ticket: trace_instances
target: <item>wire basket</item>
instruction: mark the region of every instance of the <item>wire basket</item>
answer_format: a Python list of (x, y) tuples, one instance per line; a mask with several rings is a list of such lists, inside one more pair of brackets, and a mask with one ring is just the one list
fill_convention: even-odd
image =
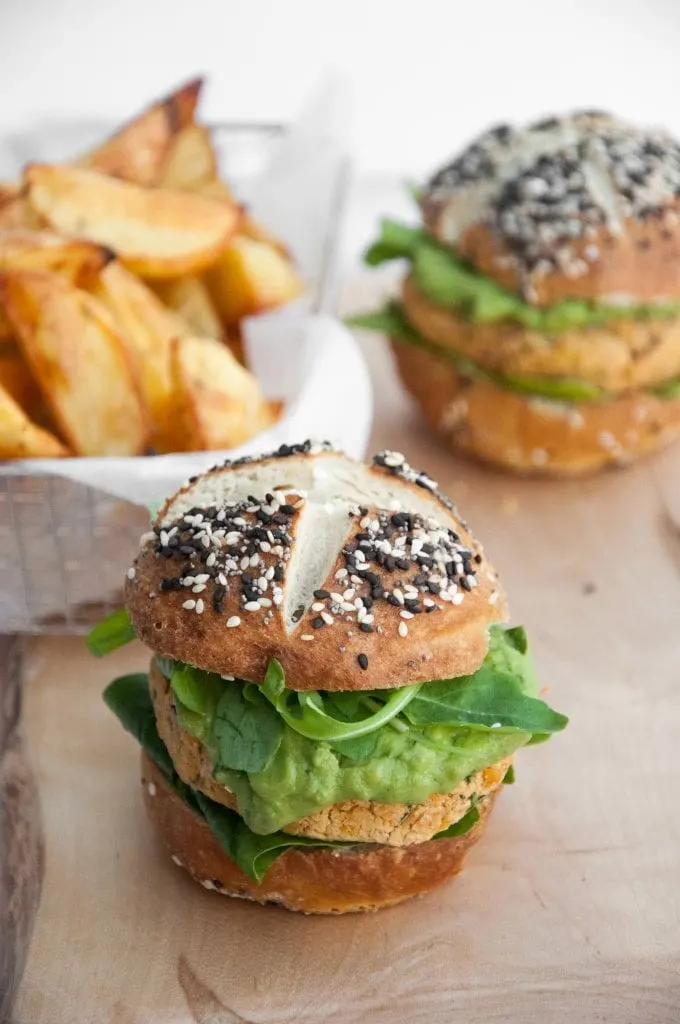
[[(49, 633), (82, 634), (107, 613), (121, 605), (124, 574), (137, 549), (139, 538), (150, 520), (145, 508), (56, 475), (26, 476), (14, 474), (8, 464), (0, 465), (0, 633)], [(345, 156), (336, 154), (326, 170), (327, 180), (308, 211), (309, 222), (304, 250), (294, 253), (308, 285), (314, 312), (332, 312), (336, 299), (338, 279), (338, 252), (341, 222), (349, 183), (349, 162)], [(228, 180), (241, 199), (248, 202), (255, 182), (286, 129), (278, 125), (226, 125), (213, 126), (213, 140), (218, 154), (221, 176)], [(105, 125), (86, 122), (61, 122), (3, 140), (0, 167), (5, 174), (17, 169), (29, 159), (62, 160), (107, 134)], [(278, 224), (269, 222), (275, 232)]]

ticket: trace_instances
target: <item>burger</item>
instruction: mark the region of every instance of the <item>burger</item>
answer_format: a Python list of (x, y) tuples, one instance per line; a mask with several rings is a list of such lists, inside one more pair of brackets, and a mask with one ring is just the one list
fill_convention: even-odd
[(540, 699), (523, 628), (505, 626), (506, 598), (495, 571), (453, 505), (427, 474), (412, 469), (401, 454), (384, 450), (364, 466), (325, 444), (303, 443), (261, 457), (233, 460), (194, 478), (166, 501), (126, 577), (126, 608), (98, 626), (89, 637), (89, 648), (100, 655), (136, 636), (152, 650), (149, 672), (116, 679), (105, 691), (105, 701), (141, 745), (145, 805), (174, 861), (209, 890), (309, 913), (337, 913), (379, 909), (435, 888), (459, 870), (467, 850), (479, 839), (502, 784), (512, 782), (515, 751), (563, 729), (567, 720)]
[(585, 111), (516, 128), (505, 124), (486, 131), (416, 193), (423, 222), (418, 228), (384, 220), (379, 240), (365, 253), (370, 266), (401, 258), (409, 265), (398, 299), (381, 311), (351, 318), (353, 325), (382, 332), (390, 337), (400, 376), (428, 421), (456, 450), (519, 473), (573, 475), (624, 464), (672, 440), (680, 430), (680, 144), (663, 131), (637, 128), (603, 112)]

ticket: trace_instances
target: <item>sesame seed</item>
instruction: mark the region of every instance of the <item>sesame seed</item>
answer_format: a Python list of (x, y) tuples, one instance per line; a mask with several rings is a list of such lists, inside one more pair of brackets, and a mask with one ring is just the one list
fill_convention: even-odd
[(196, 602), (196, 607), (195, 609), (198, 614), (202, 614), (204, 610), (204, 602), (203, 600), (199, 598)]
[(320, 616), (318, 616), (313, 619), (311, 624), (314, 629), (318, 629), (323, 627), (325, 623), (323, 618)]
[(489, 605), (495, 605), (499, 598), (499, 591), (493, 591), (490, 596), (488, 600)]
[(400, 617), (407, 620), (413, 618), (414, 616), (412, 612), (406, 610), (402, 610), (401, 612), (400, 610)]
[(361, 652), (357, 657), (357, 661), (359, 665), (362, 670), (367, 670), (369, 664), (367, 655)]
[(400, 636), (405, 638), (408, 634), (408, 628), (405, 622), (399, 622), (398, 631)]
[(182, 603), (182, 607), (187, 610), (194, 610), (196, 606), (196, 601), (193, 599), (189, 599)]
[(325, 611), (321, 612), (321, 617), (327, 625), (331, 625), (334, 623), (334, 619), (332, 615)]
[(233, 628), (237, 627), (241, 624), (241, 620), (239, 616), (234, 615), (227, 620), (226, 625), (229, 628)]
[(127, 578), (132, 581), (135, 577), (136, 573), (136, 571), (134, 567), (130, 567), (127, 571)]
[(259, 600), (255, 601), (247, 601), (244, 605), (244, 610), (250, 612), (254, 612), (260, 610), (261, 606)]
[(193, 594), (198, 594), (206, 590), (206, 585), (204, 584), (196, 584), (192, 589)]
[(157, 791), (156, 786), (153, 782), (149, 782), (147, 787), (149, 795), (152, 797), (155, 796)]
[(304, 634), (299, 637), (303, 641), (312, 641), (314, 638), (312, 634)]

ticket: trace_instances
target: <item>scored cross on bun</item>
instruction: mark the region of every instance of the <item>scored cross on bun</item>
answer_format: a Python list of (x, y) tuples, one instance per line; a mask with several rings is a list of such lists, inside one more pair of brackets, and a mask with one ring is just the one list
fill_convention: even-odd
[(486, 652), (488, 626), (506, 615), (505, 597), (495, 572), (453, 506), (426, 474), (413, 471), (398, 453), (382, 452), (366, 467), (329, 447), (307, 445), (283, 448), (265, 459), (232, 461), (190, 482), (165, 503), (142, 547), (126, 585), (126, 600), (136, 634), (159, 654), (246, 679), (262, 679), (270, 658), (286, 661), (287, 685), (294, 689), (353, 690), (398, 687), (404, 683), (469, 674), (479, 666)]

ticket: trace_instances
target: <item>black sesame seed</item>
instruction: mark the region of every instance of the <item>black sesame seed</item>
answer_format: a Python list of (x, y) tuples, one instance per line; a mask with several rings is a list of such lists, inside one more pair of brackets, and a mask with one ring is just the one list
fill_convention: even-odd
[(359, 627), (360, 631), (367, 633), (373, 632), (373, 628), (371, 624), (364, 622), (360, 622)]
[(274, 568), (274, 573), (273, 578), (277, 583), (283, 580), (284, 573), (283, 566), (278, 563)]
[(179, 552), (187, 556), (192, 556), (196, 553), (194, 547), (188, 544), (182, 544), (179, 548)]
[(312, 626), (314, 629), (318, 629), (322, 628), (326, 624), (321, 616), (316, 616), (312, 621)]
[(435, 594), (439, 594), (441, 589), (439, 584), (435, 582), (428, 580), (427, 585), (426, 583), (427, 588), (431, 593)]
[(404, 558), (400, 558), (396, 560), (396, 566), (400, 569), (405, 571), (409, 568), (410, 564), (408, 560)]
[(471, 591), (471, 586), (466, 576), (461, 576), (459, 581), (461, 586), (467, 591)]
[(482, 560), (482, 555), (478, 553), (474, 555), (474, 560), (477, 564), (481, 564)]
[(388, 572), (393, 572), (395, 568), (396, 564), (396, 560), (393, 555), (387, 555), (385, 559), (385, 567)]
[(401, 605), (400, 601), (394, 596), (391, 592), (387, 597), (387, 602), (396, 607), (400, 607)]
[(293, 506), (289, 504), (281, 505), (279, 511), (286, 516), (291, 516), (294, 514), (295, 510)]
[(326, 590), (321, 588), (314, 591), (314, 596), (320, 600), (330, 598), (330, 593)]
[(366, 654), (362, 653), (357, 656), (357, 661), (359, 665), (362, 670), (367, 670), (369, 662)]

